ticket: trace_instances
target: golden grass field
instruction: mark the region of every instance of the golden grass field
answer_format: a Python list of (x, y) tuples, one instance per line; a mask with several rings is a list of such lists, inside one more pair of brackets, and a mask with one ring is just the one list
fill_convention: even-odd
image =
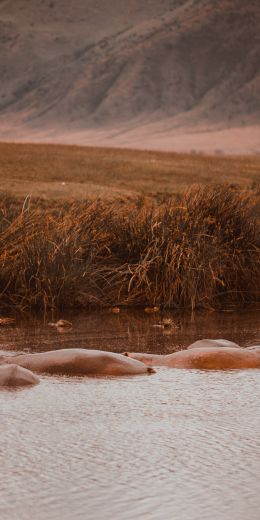
[(131, 150), (57, 145), (0, 143), (0, 175), (1, 191), (15, 196), (24, 197), (30, 194), (48, 199), (66, 199), (70, 198), (79, 199), (100, 197), (111, 198), (136, 194), (173, 193), (181, 193), (193, 184), (231, 183), (240, 185), (243, 189), (247, 189), (260, 182), (260, 156), (208, 156), (192, 154), (182, 154)]
[(180, 310), (187, 309), (240, 307), (260, 300), (260, 264), (259, 175), (260, 157), (213, 157), (69, 146), (18, 144), (2, 144), (0, 146), (0, 180), (2, 188), (0, 195), (0, 276), (1, 308), (24, 311), (35, 309), (47, 312), (59, 311), (65, 308), (88, 308), (94, 306), (155, 306)]

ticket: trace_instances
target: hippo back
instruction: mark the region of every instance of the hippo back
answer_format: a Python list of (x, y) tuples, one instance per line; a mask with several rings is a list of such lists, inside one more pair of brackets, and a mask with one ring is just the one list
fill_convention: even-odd
[(234, 348), (238, 349), (242, 348), (237, 344), (231, 341), (224, 339), (202, 339), (193, 343), (187, 347), (188, 350), (192, 349), (203, 348)]
[(29, 370), (19, 366), (15, 364), (2, 364), (0, 367), (0, 386), (16, 387), (23, 386), (35, 385), (39, 383), (39, 377)]

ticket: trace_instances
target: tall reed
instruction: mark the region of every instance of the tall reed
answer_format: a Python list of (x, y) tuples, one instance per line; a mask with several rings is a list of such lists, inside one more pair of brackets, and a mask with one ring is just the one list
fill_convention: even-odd
[(222, 308), (228, 305), (241, 306), (260, 299), (260, 224), (254, 201), (240, 190), (225, 186), (192, 188), (177, 201), (171, 198), (159, 204), (150, 199), (140, 197), (133, 200), (82, 202), (67, 203), (63, 206), (47, 207), (25, 207), (17, 216), (13, 210), (11, 217), (2, 202), (2, 214), (0, 238), (0, 306), (13, 306), (19, 310), (34, 309), (50, 310), (54, 309), (115, 305), (158, 305), (164, 308), (184, 309), (211, 308)]

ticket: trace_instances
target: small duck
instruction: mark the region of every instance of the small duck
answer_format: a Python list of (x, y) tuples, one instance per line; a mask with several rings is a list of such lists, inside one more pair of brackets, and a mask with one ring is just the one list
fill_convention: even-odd
[(163, 318), (162, 321), (162, 323), (165, 329), (166, 328), (170, 327), (173, 328), (178, 328), (177, 324), (170, 318)]
[(177, 329), (178, 327), (178, 325), (170, 318), (163, 318), (161, 322), (161, 323), (153, 325), (153, 327), (163, 329)]
[(143, 310), (148, 314), (151, 314), (156, 313), (160, 311), (160, 307), (156, 306), (152, 307), (147, 307)]
[(111, 310), (112, 313), (115, 314), (119, 314), (120, 312), (120, 308), (118, 307), (112, 307)]
[(15, 321), (15, 319), (10, 317), (1, 317), (0, 320), (0, 325), (3, 326), (10, 325), (14, 323)]
[(67, 320), (61, 319), (60, 319), (55, 323), (51, 322), (47, 324), (50, 326), (58, 328), (70, 328), (72, 327), (72, 323)]

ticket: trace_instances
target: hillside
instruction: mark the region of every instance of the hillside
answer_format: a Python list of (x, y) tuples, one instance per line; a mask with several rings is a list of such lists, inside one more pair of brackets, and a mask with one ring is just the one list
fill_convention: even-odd
[(130, 0), (126, 3), (119, 0), (76, 0), (72, 3), (61, 0), (20, 0), (15, 4), (10, 0), (2, 0), (0, 4), (0, 139), (32, 140), (116, 145), (146, 148), (242, 152), (259, 152), (260, 86), (259, 45), (260, 7), (258, 1), (224, 0), (217, 2), (210, 0), (147, 0), (144, 5), (137, 0)]

